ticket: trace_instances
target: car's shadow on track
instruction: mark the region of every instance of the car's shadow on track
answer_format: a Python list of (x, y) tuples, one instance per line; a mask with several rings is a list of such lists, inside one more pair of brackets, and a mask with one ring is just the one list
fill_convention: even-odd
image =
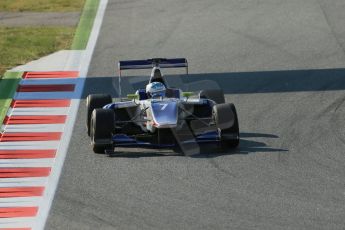
[(251, 140), (247, 138), (279, 138), (278, 136), (273, 134), (259, 133), (251, 133), (243, 132), (239, 134), (241, 137), (240, 144), (237, 148), (224, 151), (223, 151), (219, 149), (215, 149), (214, 146), (203, 146), (202, 151), (198, 154), (192, 156), (190, 157), (197, 158), (212, 158), (227, 155), (243, 155), (255, 153), (260, 152), (260, 153), (279, 152), (286, 152), (289, 150), (285, 149), (272, 147), (268, 146), (265, 142), (255, 140)]
[[(307, 92), (324, 91), (345, 90), (345, 69), (312, 69), (308, 70), (290, 70), (270, 71), (248, 72), (207, 73), (184, 75), (165, 76), (169, 86), (178, 87), (186, 91), (199, 91), (202, 89), (207, 89), (222, 88), (225, 94), (246, 94), (269, 93), (294, 92)], [(104, 93), (111, 94), (114, 98), (119, 96), (119, 78), (112, 76), (90, 76), (86, 78), (71, 79), (77, 84), (81, 86), (76, 88), (83, 87), (82, 94), (76, 93), (72, 95), (67, 93), (63, 98), (84, 99), (90, 94), (97, 93)], [(133, 93), (139, 88), (144, 88), (149, 78), (147, 72), (141, 76), (123, 76), (121, 82), (122, 96)], [(1, 79), (4, 85), (9, 85), (18, 84), (16, 79)], [(0, 93), (0, 99), (7, 99), (13, 96), (8, 94)]]
[(158, 157), (179, 156), (183, 156), (183, 154), (171, 151), (172, 150), (165, 150), (157, 152), (152, 152), (152, 150), (143, 148), (142, 151), (138, 152), (133, 152), (129, 149), (123, 150), (114, 150), (116, 151), (112, 154), (108, 155), (108, 157), (113, 158), (141, 158), (145, 157), (149, 158)]
[[(276, 148), (268, 146), (265, 142), (251, 140), (247, 138), (279, 138), (278, 136), (273, 134), (259, 133), (253, 133), (244, 132), (240, 133), (241, 137), (240, 144), (237, 148), (223, 151), (217, 146), (213, 144), (205, 144), (199, 145), (197, 150), (193, 154), (187, 155), (187, 157), (196, 158), (211, 158), (218, 157), (226, 155), (236, 155), (240, 154), (242, 155), (255, 153), (259, 152), (263, 153), (276, 152), (287, 152), (287, 149)], [(134, 152), (129, 149), (115, 149), (116, 151), (108, 157), (127, 158), (157, 157), (186, 156), (179, 151), (175, 152), (171, 150), (155, 150), (142, 148), (139, 152), (137, 148)]]

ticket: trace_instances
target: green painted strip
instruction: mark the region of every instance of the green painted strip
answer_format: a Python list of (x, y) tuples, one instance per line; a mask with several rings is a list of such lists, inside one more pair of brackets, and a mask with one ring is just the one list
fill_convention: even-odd
[(82, 50), (86, 48), (89, 38), (93, 25), (95, 16), (96, 16), (100, 0), (86, 0), (86, 2), (78, 25), (71, 49), (76, 50)]
[(7, 113), (8, 109), (9, 108), (13, 97), (16, 91), (17, 86), (20, 81), (22, 78), (23, 72), (6, 72), (3, 77), (0, 81), (0, 117), (1, 125)]

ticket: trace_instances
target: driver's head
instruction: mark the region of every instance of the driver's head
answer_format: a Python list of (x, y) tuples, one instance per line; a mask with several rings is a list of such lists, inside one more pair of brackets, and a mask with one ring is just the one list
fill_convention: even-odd
[(153, 98), (158, 97), (165, 97), (166, 89), (166, 88), (163, 83), (159, 82), (150, 82), (146, 87), (146, 92), (149, 96)]

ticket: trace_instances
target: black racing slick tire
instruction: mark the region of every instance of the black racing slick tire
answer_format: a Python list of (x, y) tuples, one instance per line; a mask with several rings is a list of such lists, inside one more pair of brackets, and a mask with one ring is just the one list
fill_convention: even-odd
[(210, 89), (208, 90), (204, 90), (200, 91), (199, 96), (201, 98), (209, 99), (214, 101), (218, 104), (225, 103), (225, 99), (224, 95), (223, 90), (219, 89)]
[(90, 125), (91, 115), (94, 109), (98, 108), (102, 108), (105, 105), (112, 103), (112, 98), (110, 95), (104, 94), (91, 94), (86, 98), (87, 114), (87, 118), (86, 122), (87, 130), (88, 135), (90, 136)]
[(238, 147), (240, 139), (239, 134), (239, 125), (237, 113), (235, 106), (231, 103), (224, 103), (222, 104), (218, 104), (213, 106), (212, 115), (214, 120), (220, 136), (220, 141), (221, 147), (224, 151), (225, 150), (229, 148), (234, 148)]
[(112, 138), (114, 129), (115, 127), (115, 115), (113, 110), (109, 109), (94, 109), (91, 115), (90, 128), (90, 132), (91, 144), (94, 152), (97, 153), (105, 153), (106, 148), (107, 149), (111, 149), (113, 146)]

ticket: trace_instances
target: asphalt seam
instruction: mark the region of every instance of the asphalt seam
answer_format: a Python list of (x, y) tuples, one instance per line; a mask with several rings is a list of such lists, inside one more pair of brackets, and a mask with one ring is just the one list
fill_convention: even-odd
[(327, 24), (330, 29), (331, 32), (335, 39), (335, 40), (345, 56), (345, 48), (340, 41), (338, 37), (338, 36), (334, 30), (324, 9), (319, 0), (317, 2), (320, 8), (325, 20)]

